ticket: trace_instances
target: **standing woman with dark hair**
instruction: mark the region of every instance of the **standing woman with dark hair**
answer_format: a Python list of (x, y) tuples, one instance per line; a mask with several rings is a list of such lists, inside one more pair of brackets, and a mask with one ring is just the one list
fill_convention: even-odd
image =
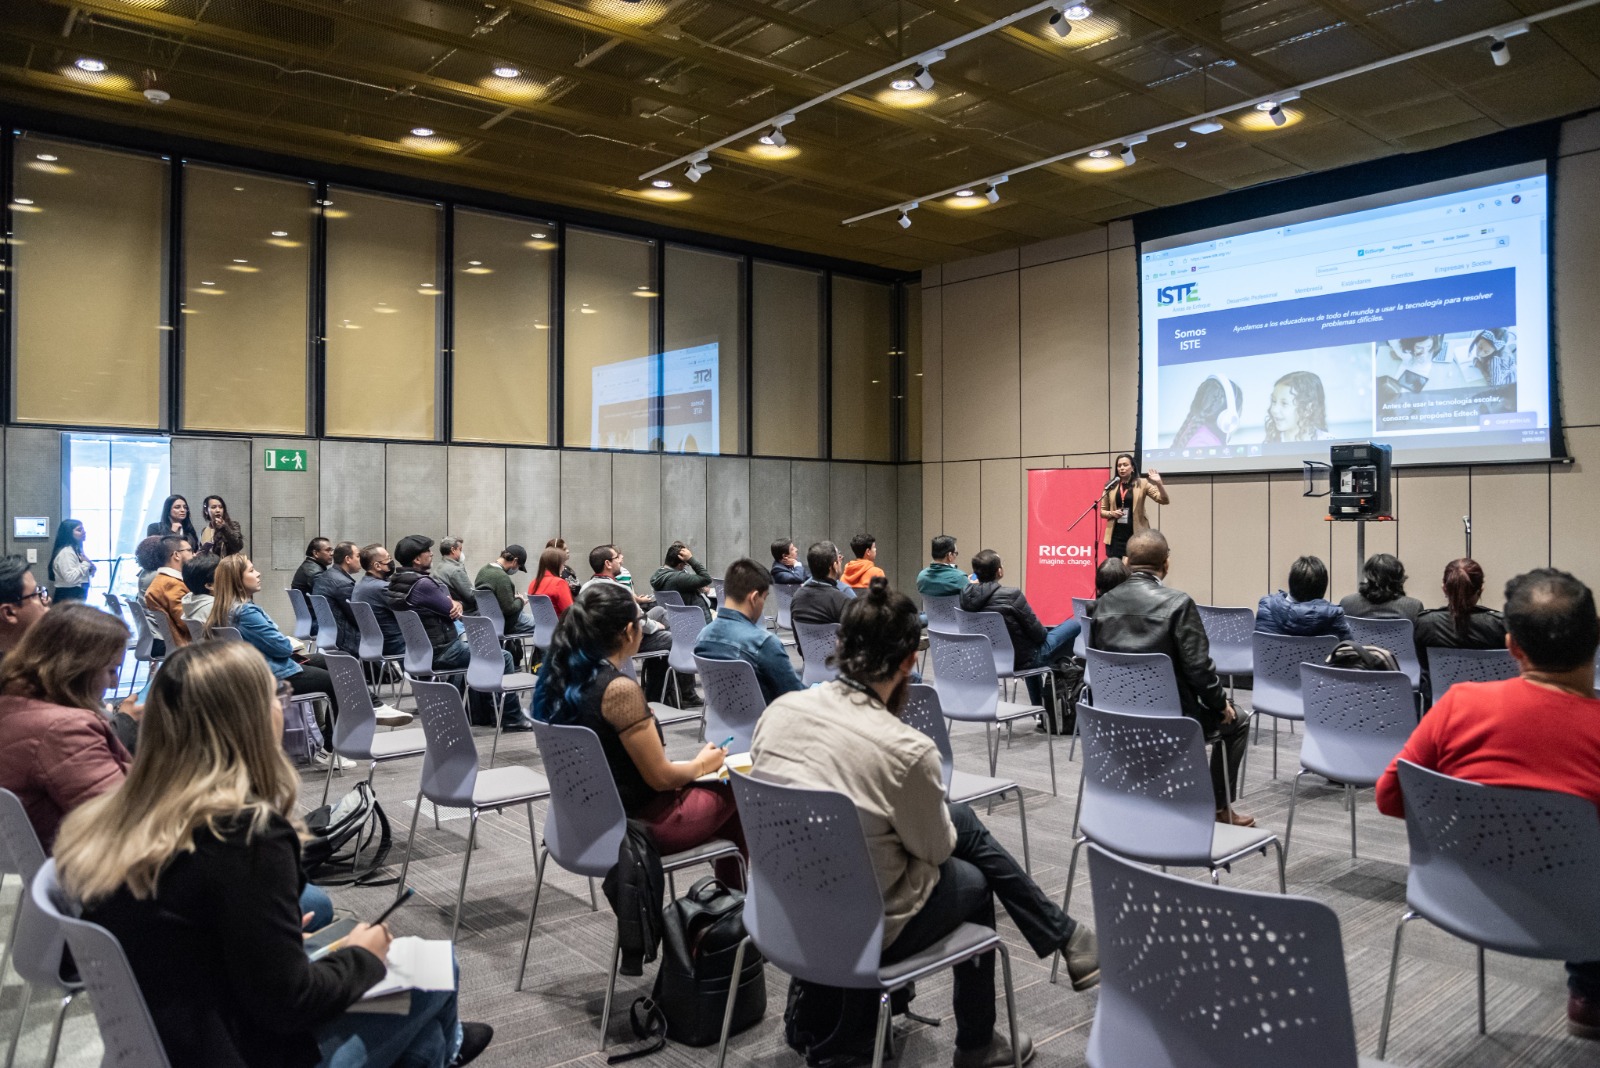
[[(622, 667), (639, 649), (643, 633), (641, 612), (629, 590), (613, 582), (598, 582), (585, 587), (561, 619), (543, 662), (534, 696), (534, 718), (555, 724), (585, 726), (598, 735), (627, 816), (648, 824), (663, 854), (692, 849), (714, 838), (728, 839), (745, 852), (744, 836), (731, 790), (725, 783), (697, 783), (696, 778), (720, 770), (728, 753), (709, 742), (692, 760), (677, 762), (667, 759), (661, 730), (638, 682), (622, 673)], [(742, 871), (730, 857), (716, 863), (719, 877), (728, 885), (743, 888)]]
[(1104, 492), (1100, 505), (1101, 516), (1107, 521), (1104, 534), (1107, 558), (1121, 558), (1126, 555), (1126, 544), (1132, 535), (1151, 528), (1144, 508), (1147, 497), (1165, 506), (1171, 502), (1158, 471), (1150, 470), (1147, 478), (1138, 477), (1133, 456), (1125, 453), (1117, 455), (1114, 466), (1115, 483)]
[(219, 495), (209, 495), (203, 501), (203, 517), (206, 524), (200, 535), (199, 553), (224, 557), (245, 551), (241, 525), (229, 515), (226, 503)]
[(97, 573), (97, 565), (86, 557), (84, 546), (86, 533), (82, 524), (77, 519), (66, 518), (59, 523), (47, 569), (53, 587), (51, 597), (56, 602), (86, 599), (92, 578)]
[(1414, 623), (1416, 652), (1421, 666), (1424, 693), (1428, 693), (1428, 660), (1426, 650), (1430, 647), (1480, 649), (1504, 649), (1507, 631), (1502, 614), (1479, 604), (1485, 581), (1484, 571), (1477, 562), (1469, 558), (1458, 558), (1445, 566), (1443, 582), (1446, 607), (1420, 612)]
[(172, 495), (165, 499), (161, 514), (161, 518), (147, 527), (147, 536), (163, 536), (169, 534), (180, 535), (188, 540), (192, 549), (198, 551), (201, 541), (193, 525), (188, 504), (185, 498), (180, 495)]
[(1340, 601), (1340, 606), (1347, 617), (1392, 619), (1405, 618), (1415, 621), (1423, 610), (1422, 602), (1405, 594), (1405, 583), (1407, 575), (1402, 563), (1393, 554), (1379, 553), (1366, 558), (1357, 594), (1348, 595)]

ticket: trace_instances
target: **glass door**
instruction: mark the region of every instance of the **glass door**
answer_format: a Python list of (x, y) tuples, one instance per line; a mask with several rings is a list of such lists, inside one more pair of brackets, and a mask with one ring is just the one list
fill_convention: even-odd
[(100, 605), (107, 590), (126, 597), (138, 595), (138, 567), (133, 554), (170, 491), (170, 442), (168, 438), (105, 434), (68, 433), (64, 436), (64, 515), (82, 522), (86, 533), (86, 552), (98, 566), (91, 585), (90, 604)]

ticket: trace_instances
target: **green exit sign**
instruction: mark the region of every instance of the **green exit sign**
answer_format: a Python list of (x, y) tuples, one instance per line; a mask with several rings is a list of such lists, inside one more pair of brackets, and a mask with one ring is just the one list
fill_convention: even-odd
[(307, 468), (307, 451), (302, 449), (275, 449), (269, 448), (264, 450), (264, 469), (268, 471), (291, 471), (304, 472)]

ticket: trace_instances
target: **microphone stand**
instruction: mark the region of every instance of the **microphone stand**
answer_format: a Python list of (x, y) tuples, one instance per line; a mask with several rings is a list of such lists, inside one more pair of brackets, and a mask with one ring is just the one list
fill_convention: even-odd
[[(1094, 510), (1098, 507), (1105, 494), (1119, 479), (1112, 477), (1090, 503), (1069, 526), (1069, 531), (1073, 529)], [(1096, 569), (1100, 561), (1099, 552), (1101, 545), (1099, 539), (1094, 539), (1094, 560)]]

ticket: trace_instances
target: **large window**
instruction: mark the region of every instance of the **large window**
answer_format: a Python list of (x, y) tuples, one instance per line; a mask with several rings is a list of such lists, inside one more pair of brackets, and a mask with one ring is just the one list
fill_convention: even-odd
[(822, 273), (757, 261), (752, 267), (752, 377), (753, 384), (752, 449), (758, 455), (817, 457), (824, 456), (824, 412), (822, 404), (823, 343), (822, 318), (824, 289)]
[(457, 208), (454, 214), (452, 439), (456, 441), (519, 444), (549, 444), (551, 281), (557, 241), (554, 224)]
[(655, 242), (571, 228), (567, 232), (565, 293), (564, 444), (579, 447), (648, 450), (660, 448), (659, 421), (654, 411), (657, 361), (652, 358), (656, 291), (654, 272)]
[(837, 276), (833, 278), (831, 312), (832, 348), (831, 400), (832, 455), (833, 459), (886, 461), (892, 458), (893, 429), (891, 415), (892, 380), (894, 372), (894, 293), (890, 286)]
[(325, 429), (329, 436), (430, 440), (437, 439), (438, 335), (440, 319), (439, 236), (442, 209), (437, 205), (330, 188), (323, 209), (327, 227)]
[(307, 432), (307, 394), (309, 287), (315, 190), (310, 183), (187, 164), (183, 173), (182, 422), (184, 429), (301, 435)]
[(745, 341), (744, 258), (670, 245), (665, 252), (664, 321), (660, 412), (666, 451), (735, 454), (743, 451)]
[(25, 134), (17, 138), (10, 219), (13, 250), (14, 419), (19, 422), (157, 429), (163, 426), (166, 339), (170, 331), (165, 302), (168, 164), (157, 157), (104, 150)]

